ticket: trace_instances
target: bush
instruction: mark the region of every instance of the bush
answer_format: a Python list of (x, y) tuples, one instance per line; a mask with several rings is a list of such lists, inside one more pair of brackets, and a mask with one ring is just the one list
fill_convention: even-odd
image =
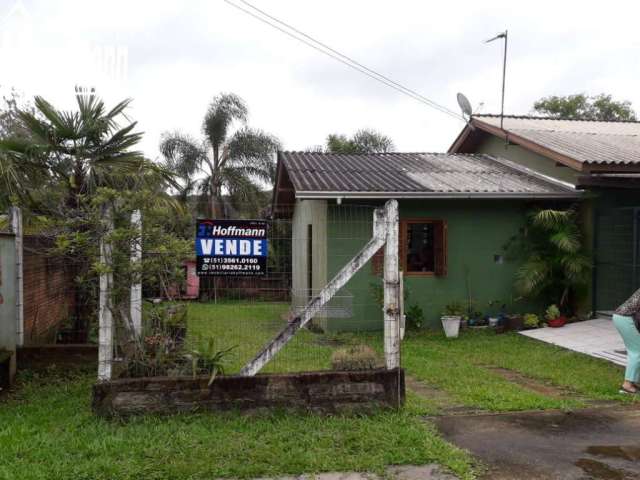
[(366, 345), (354, 345), (337, 349), (331, 356), (332, 369), (340, 371), (350, 371), (369, 370), (377, 368), (381, 365), (378, 355), (372, 348)]
[(539, 326), (540, 321), (538, 315), (530, 313), (524, 315), (524, 326), (528, 328), (535, 328)]

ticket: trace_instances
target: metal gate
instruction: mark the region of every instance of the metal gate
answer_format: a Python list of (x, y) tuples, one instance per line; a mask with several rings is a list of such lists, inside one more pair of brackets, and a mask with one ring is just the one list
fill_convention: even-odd
[(599, 312), (610, 312), (614, 310), (632, 294), (636, 289), (640, 288), (640, 207), (622, 207), (598, 211), (596, 215), (595, 230), (595, 245), (594, 300), (595, 310)]

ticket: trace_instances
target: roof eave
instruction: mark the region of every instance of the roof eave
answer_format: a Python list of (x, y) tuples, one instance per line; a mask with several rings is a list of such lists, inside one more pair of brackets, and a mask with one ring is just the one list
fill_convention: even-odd
[(469, 198), (480, 199), (574, 199), (582, 197), (583, 193), (578, 191), (572, 192), (506, 192), (502, 193), (498, 192), (366, 192), (324, 191), (298, 191), (296, 194), (296, 199), (407, 199), (465, 199)]

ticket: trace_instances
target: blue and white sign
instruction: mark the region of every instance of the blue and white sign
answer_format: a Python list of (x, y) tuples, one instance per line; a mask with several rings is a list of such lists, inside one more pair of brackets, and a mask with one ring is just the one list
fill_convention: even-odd
[(259, 220), (205, 220), (197, 220), (196, 231), (196, 273), (200, 276), (260, 276), (266, 274), (266, 264), (268, 248), (267, 235), (268, 222)]

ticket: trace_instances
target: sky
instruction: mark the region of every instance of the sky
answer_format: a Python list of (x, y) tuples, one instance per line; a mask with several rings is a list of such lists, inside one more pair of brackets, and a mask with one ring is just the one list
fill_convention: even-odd
[[(219, 0), (199, 1), (0, 0), (0, 89), (4, 94), (12, 87), (25, 96), (41, 95), (59, 108), (74, 108), (74, 85), (93, 87), (109, 106), (129, 97), (133, 99), (128, 115), (145, 134), (141, 148), (150, 159), (159, 159), (158, 145), (163, 132), (178, 131), (200, 138), (202, 119), (212, 98), (222, 92), (234, 92), (245, 100), (250, 110), (249, 126), (277, 135), (286, 150), (300, 150), (323, 144), (329, 133), (351, 134), (361, 128), (372, 128), (393, 138), (396, 151), (446, 151), (465, 124), (377, 82), (312, 49)], [(527, 114), (536, 99), (550, 95), (611, 93), (615, 98), (630, 100), (640, 111), (640, 31), (636, 25), (640, 14), (640, 2), (507, 1), (329, 0), (316, 1), (248, 0), (261, 9), (449, 109), (457, 111), (456, 94), (463, 91), (477, 113), (499, 113), (502, 74), (502, 42), (483, 42), (508, 28), (509, 38), (505, 114)]]

